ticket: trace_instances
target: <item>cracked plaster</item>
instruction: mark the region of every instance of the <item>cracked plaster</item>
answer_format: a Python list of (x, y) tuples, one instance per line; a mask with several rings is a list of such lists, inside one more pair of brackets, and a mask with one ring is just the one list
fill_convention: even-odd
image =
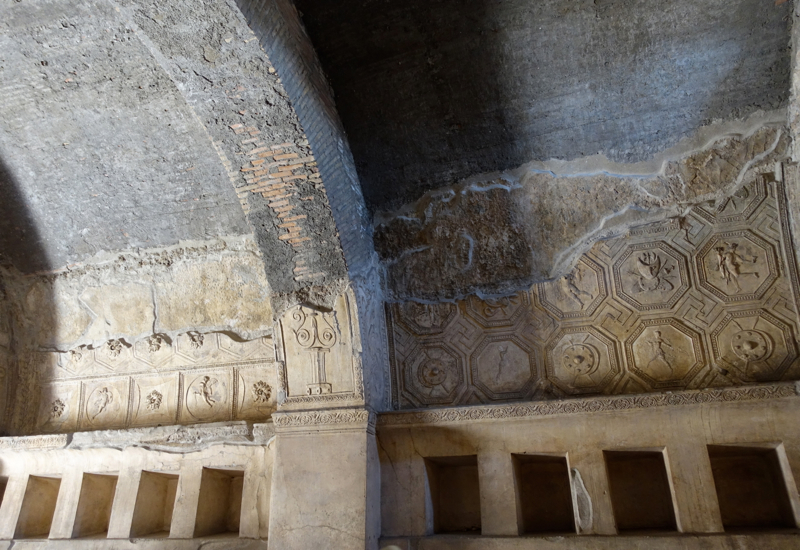
[(451, 188), (437, 190), (395, 212), (376, 216), (375, 243), (385, 269), (385, 278), (391, 300), (412, 299), (422, 301), (454, 300), (473, 293), (487, 296), (505, 294), (563, 275), (595, 241), (619, 235), (631, 227), (671, 217), (681, 217), (694, 204), (725, 199), (761, 172), (774, 172), (776, 162), (786, 159), (790, 145), (789, 134), (780, 121), (785, 120), (785, 112), (762, 113), (738, 124), (728, 123), (706, 129), (649, 162), (623, 166), (599, 157), (572, 162), (533, 162), (512, 171), (474, 176)]

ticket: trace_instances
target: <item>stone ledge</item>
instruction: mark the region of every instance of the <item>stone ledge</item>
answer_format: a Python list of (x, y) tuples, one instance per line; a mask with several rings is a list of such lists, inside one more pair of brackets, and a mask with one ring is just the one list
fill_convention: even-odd
[(273, 413), (273, 419), (277, 433), (301, 433), (311, 431), (329, 431), (333, 432), (348, 431), (367, 431), (374, 434), (376, 414), (368, 409), (336, 409), (334, 410), (291, 412), (281, 412)]
[(694, 405), (718, 402), (734, 402), (788, 398), (800, 396), (800, 382), (788, 382), (765, 385), (746, 386), (718, 389), (680, 391), (657, 394), (643, 394), (623, 396), (608, 396), (510, 404), (451, 408), (384, 413), (378, 419), (378, 426), (404, 426), (448, 423), (570, 414), (591, 413), (669, 406)]
[(21, 450), (58, 449), (115, 448), (138, 447), (167, 452), (190, 452), (221, 444), (250, 445), (266, 445), (273, 436), (275, 431), (272, 422), (253, 424), (242, 421), (234, 421), (204, 424), (163, 426), (149, 428), (142, 428), (81, 432), (68, 434), (37, 435), (0, 438), (0, 450)]
[(172, 550), (220, 550), (233, 547), (239, 550), (265, 550), (269, 547), (267, 540), (222, 536), (191, 539), (158, 538), (110, 539), (101, 539), (79, 540), (74, 539), (62, 540), (50, 540), (46, 539), (17, 541), (0, 541), (0, 550), (7, 550), (24, 544), (24, 548), (35, 549), (78, 549), (105, 550), (132, 549), (143, 550), (168, 548)]
[(800, 535), (796, 530), (783, 533), (762, 533), (728, 535), (724, 534), (696, 535), (688, 535), (679, 533), (658, 535), (586, 536), (571, 535), (503, 537), (472, 535), (439, 535), (427, 537), (387, 538), (380, 540), (379, 546), (381, 550), (474, 550), (557, 550), (566, 549), (607, 550), (647, 548), (651, 550), (681, 549), (724, 550), (735, 548), (743, 550), (754, 550), (766, 548), (777, 549), (794, 549), (800, 545)]

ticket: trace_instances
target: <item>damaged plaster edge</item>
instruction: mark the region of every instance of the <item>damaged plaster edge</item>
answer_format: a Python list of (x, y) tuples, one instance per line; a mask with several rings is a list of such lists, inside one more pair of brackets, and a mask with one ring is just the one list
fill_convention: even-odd
[(139, 247), (110, 251), (100, 251), (83, 261), (70, 264), (56, 269), (39, 271), (30, 273), (19, 273), (19, 277), (26, 279), (41, 277), (72, 276), (81, 274), (96, 269), (126, 269), (128, 264), (136, 260), (148, 260), (155, 261), (164, 256), (174, 254), (180, 254), (179, 260), (189, 260), (203, 258), (212, 258), (229, 254), (244, 253), (250, 254), (261, 259), (262, 255), (252, 234), (220, 236), (204, 240), (179, 240), (176, 244), (149, 248)]
[[(622, 210), (602, 217), (594, 229), (589, 231), (580, 239), (557, 255), (548, 279), (554, 280), (566, 274), (575, 264), (580, 256), (587, 251), (597, 241), (619, 236), (634, 227), (658, 222), (671, 218), (680, 218), (686, 216), (691, 208), (710, 200), (718, 200), (732, 195), (742, 186), (752, 168), (775, 152), (785, 133), (784, 128), (779, 128), (770, 147), (745, 163), (734, 180), (712, 193), (706, 193), (695, 197), (691, 200), (680, 201), (670, 205), (662, 205), (657, 209), (646, 210), (630, 205)], [(630, 223), (625, 223), (624, 217), (635, 212), (640, 214)], [(779, 165), (775, 165), (775, 179), (781, 179)], [(652, 197), (642, 186), (637, 184), (637, 190)], [(748, 137), (765, 125), (742, 137)], [(730, 136), (725, 136), (714, 140), (715, 142)]]
[(651, 159), (636, 163), (620, 163), (609, 160), (605, 155), (599, 154), (566, 161), (556, 159), (530, 162), (517, 169), (516, 172), (536, 172), (549, 173), (556, 177), (574, 177), (600, 175), (606, 175), (614, 177), (628, 177), (647, 178), (664, 175), (667, 164), (709, 149), (717, 142), (727, 138), (746, 138), (765, 127), (786, 125), (788, 118), (788, 108), (766, 111), (758, 111), (743, 119), (719, 120), (698, 129), (691, 135), (682, 139), (675, 145), (655, 155)]
[[(24, 298), (32, 287), (42, 281), (49, 285), (60, 281), (86, 289), (128, 283), (125, 279), (139, 272), (157, 269), (166, 273), (174, 266), (199, 264), (214, 265), (226, 258), (236, 259), (255, 258), (262, 271), (263, 256), (253, 236), (249, 235), (222, 236), (206, 240), (182, 240), (173, 245), (99, 252), (84, 262), (73, 264), (54, 270), (24, 273), (9, 265), (0, 265), (0, 281), (5, 289), (5, 301), (18, 309), (23, 308)], [(111, 342), (119, 341), (122, 346), (128, 347), (154, 336), (158, 336), (170, 343), (183, 334), (191, 333), (204, 334), (222, 334), (236, 341), (241, 342), (273, 337), (274, 323), (251, 329), (237, 326), (234, 319), (219, 320), (215, 323), (188, 323), (177, 328), (165, 328), (160, 321), (159, 302), (154, 281), (150, 281), (150, 300), (153, 310), (153, 319), (147, 330), (135, 333), (114, 331), (109, 332), (100, 339), (88, 336), (92, 324), (99, 316), (79, 293), (75, 298), (82, 309), (91, 316), (91, 320), (80, 337), (37, 347), (38, 352), (66, 353), (82, 348), (97, 349)], [(272, 298), (268, 280), (264, 278), (264, 291)]]
[(522, 187), (526, 176), (530, 174), (549, 174), (553, 177), (588, 177), (600, 175), (622, 179), (644, 179), (663, 176), (669, 163), (683, 159), (711, 148), (718, 142), (730, 138), (747, 138), (764, 128), (786, 126), (788, 118), (788, 109), (784, 108), (770, 111), (757, 111), (746, 118), (726, 121), (716, 121), (695, 131), (692, 135), (682, 139), (679, 143), (655, 155), (649, 160), (636, 163), (619, 163), (611, 161), (603, 154), (594, 155), (566, 161), (554, 159), (543, 161), (532, 161), (508, 170), (482, 173), (467, 177), (453, 185), (429, 191), (417, 200), (401, 206), (395, 210), (376, 212), (373, 217), (373, 228), (388, 224), (395, 219), (424, 220), (430, 204), (435, 201), (446, 202), (453, 199), (459, 194), (503, 188), (510, 190)]

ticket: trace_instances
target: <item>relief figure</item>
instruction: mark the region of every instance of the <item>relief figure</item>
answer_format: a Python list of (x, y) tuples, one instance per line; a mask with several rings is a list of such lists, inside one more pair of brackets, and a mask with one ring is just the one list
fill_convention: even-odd
[(667, 356), (667, 349), (672, 353), (676, 352), (675, 348), (671, 345), (669, 341), (662, 337), (662, 331), (656, 330), (653, 338), (645, 342), (651, 347), (652, 353), (651, 360), (647, 363), (646, 368), (650, 368), (653, 363), (666, 365), (665, 366), (669, 369), (670, 375), (674, 374), (674, 366)]
[(108, 405), (113, 402), (113, 393), (106, 387), (102, 387), (96, 394), (92, 402), (92, 407), (95, 411), (90, 419), (93, 420), (107, 409)]
[(580, 308), (584, 309), (595, 297), (592, 293), (584, 289), (581, 284), (585, 275), (584, 271), (580, 266), (576, 266), (572, 271), (559, 280), (559, 292), (565, 297), (570, 298), (579, 304)]
[(738, 252), (738, 244), (734, 242), (726, 243), (726, 247), (719, 247), (715, 248), (717, 255), (717, 268), (721, 277), (729, 287), (733, 283), (737, 293), (742, 291), (738, 278), (745, 275), (759, 278), (759, 273), (756, 271), (742, 271), (742, 265), (746, 263), (754, 264), (758, 261), (758, 257), (754, 256), (746, 258)]
[(663, 291), (670, 291), (675, 288), (669, 277), (674, 268), (673, 266), (669, 266), (657, 252), (645, 252), (636, 259), (636, 272), (632, 274), (637, 277), (637, 285), (640, 292)]
[(201, 396), (209, 407), (213, 407), (217, 400), (214, 391), (215, 388), (218, 383), (217, 379), (207, 376), (203, 376), (199, 383), (200, 388), (195, 390), (196, 394)]
[(152, 390), (146, 397), (147, 404), (146, 407), (149, 410), (154, 411), (159, 409), (162, 403), (163, 397), (161, 393), (156, 390)]
[(510, 361), (507, 359), (506, 355), (508, 352), (508, 345), (500, 345), (498, 348), (500, 359), (498, 363), (498, 368), (497, 372), (495, 376), (495, 382), (499, 383), (501, 378), (503, 377), (503, 373), (509, 371), (511, 367)]

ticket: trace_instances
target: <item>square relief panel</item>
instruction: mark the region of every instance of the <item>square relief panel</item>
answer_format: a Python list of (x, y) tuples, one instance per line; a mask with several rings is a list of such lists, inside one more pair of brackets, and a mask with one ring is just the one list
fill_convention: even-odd
[(158, 377), (149, 377), (133, 378), (133, 395), (131, 425), (136, 426), (151, 426), (161, 424), (172, 424), (177, 421), (179, 394), (179, 376), (175, 374), (168, 374)]
[(192, 371), (182, 374), (183, 384), (183, 396), (184, 402), (181, 414), (181, 421), (196, 422), (204, 422), (221, 421), (231, 419), (234, 400), (234, 388), (230, 369), (224, 370), (202, 370)]
[(39, 401), (39, 408), (37, 424), (42, 432), (68, 432), (77, 430), (80, 411), (81, 384), (77, 383), (65, 383), (63, 384), (47, 384), (42, 386)]
[(332, 311), (326, 311), (300, 306), (290, 309), (283, 317), (280, 322), (285, 353), (287, 393), (288, 397), (323, 396), (334, 394), (351, 393), (361, 390), (361, 381), (357, 380), (353, 355), (352, 322), (349, 309), (349, 294), (338, 297)]
[(85, 382), (82, 389), (83, 399), (81, 410), (80, 429), (97, 429), (120, 428), (125, 426), (128, 413), (130, 388), (131, 380), (126, 379), (110, 379)]
[(273, 364), (265, 367), (241, 368), (237, 370), (238, 390), (237, 419), (262, 420), (267, 418), (277, 408), (276, 385), (277, 374), (275, 364)]
[[(264, 419), (275, 409), (278, 380), (276, 368), (274, 339), (270, 336), (244, 341), (219, 333), (202, 333), (190, 331), (172, 339), (165, 334), (155, 334), (140, 339), (131, 344), (121, 340), (112, 340), (96, 348), (81, 346), (65, 353), (39, 353), (40, 376), (46, 381), (41, 390), (36, 418), (37, 428), (45, 432), (58, 432), (172, 424), (182, 420), (193, 422), (228, 420), (239, 409), (247, 418)], [(258, 379), (232, 374), (237, 369), (244, 371), (263, 369)], [(334, 368), (331, 376), (335, 383), (338, 370)], [(83, 382), (68, 380), (79, 377)]]

